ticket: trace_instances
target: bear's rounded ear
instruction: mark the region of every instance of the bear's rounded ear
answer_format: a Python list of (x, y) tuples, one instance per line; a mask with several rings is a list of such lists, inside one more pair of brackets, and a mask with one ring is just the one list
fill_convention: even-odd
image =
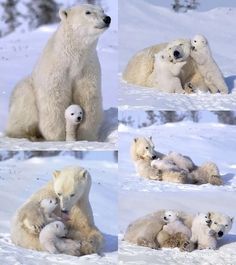
[(88, 172), (87, 171), (86, 169), (83, 169), (80, 173), (79, 175), (83, 178), (86, 179), (87, 177)]
[(61, 20), (63, 20), (67, 19), (68, 15), (68, 10), (62, 9), (60, 9), (59, 12), (59, 16)]
[(152, 142), (152, 136), (151, 136), (149, 138)]
[(233, 224), (234, 218), (234, 217), (231, 217), (231, 221)]
[(59, 174), (60, 176), (60, 171), (59, 170), (55, 170), (53, 173), (53, 175), (54, 179), (58, 178)]

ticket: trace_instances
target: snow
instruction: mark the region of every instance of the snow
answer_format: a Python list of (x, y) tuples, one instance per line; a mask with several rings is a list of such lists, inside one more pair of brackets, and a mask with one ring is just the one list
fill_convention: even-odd
[[(68, 155), (64, 156), (46, 157), (35, 157), (28, 160), (20, 160), (15, 157), (0, 163), (0, 184), (1, 188), (0, 193), (1, 202), (0, 209), (0, 264), (14, 265), (53, 264), (85, 264), (117, 264), (117, 251), (118, 245), (117, 232), (118, 234), (117, 221), (117, 166), (110, 152), (105, 152), (101, 158), (98, 157), (96, 152), (91, 152), (86, 155), (84, 160), (80, 160)], [(106, 240), (103, 257), (96, 255), (88, 255), (81, 258), (64, 255), (53, 255), (46, 253), (29, 250), (14, 246), (11, 242), (9, 233), (10, 229), (10, 221), (16, 210), (29, 196), (43, 186), (51, 179), (52, 173), (55, 169), (60, 169), (69, 165), (79, 165), (86, 168), (91, 173), (92, 179), (92, 188), (90, 194), (90, 200), (94, 215), (95, 223), (104, 235)]]
[(111, 14), (112, 20), (111, 27), (101, 37), (97, 48), (102, 70), (102, 83), (103, 105), (105, 112), (106, 119), (101, 128), (101, 133), (106, 129), (106, 133), (101, 135), (101, 142), (78, 142), (74, 144), (70, 144), (63, 142), (42, 142), (32, 143), (24, 139), (9, 139), (4, 137), (4, 131), (8, 116), (8, 108), (10, 96), (17, 82), (32, 72), (32, 70), (47, 41), (56, 29), (57, 25), (53, 25), (43, 26), (33, 31), (29, 32), (24, 30), (20, 27), (13, 33), (5, 37), (0, 39), (0, 123), (0, 146), (9, 149), (16, 149), (20, 150), (25, 148), (28, 149), (33, 146), (37, 149), (69, 149), (92, 149), (116, 149), (117, 135), (117, 93), (118, 89), (117, 74), (118, 51), (117, 50), (118, 36), (117, 7), (118, 3), (115, 1), (101, 1), (105, 7), (107, 14)]
[[(119, 173), (120, 177), (119, 208), (119, 264), (138, 264), (143, 265), (166, 264), (170, 265), (179, 264), (217, 264), (221, 265), (228, 264), (232, 265), (236, 263), (236, 226), (235, 222), (229, 234), (219, 241), (219, 249), (215, 251), (209, 250), (196, 250), (191, 253), (180, 252), (178, 249), (172, 249), (154, 250), (129, 244), (121, 240), (128, 225), (133, 221), (147, 214), (163, 209), (171, 209), (185, 211), (190, 213), (194, 213), (212, 211), (220, 212), (236, 218), (235, 208), (236, 198), (236, 172), (235, 155), (236, 141), (234, 136), (236, 132), (236, 126), (227, 125), (221, 124), (216, 122), (213, 115), (204, 113), (207, 119), (203, 118), (203, 123), (194, 123), (190, 121), (184, 121), (176, 123), (169, 123), (162, 125), (154, 125), (139, 129), (121, 125), (119, 127)], [(152, 136), (157, 151), (167, 153), (172, 150), (190, 156), (197, 165), (200, 165), (206, 161), (212, 160), (219, 166), (220, 172), (224, 181), (224, 186), (215, 186), (208, 184), (198, 186), (187, 184), (179, 184), (147, 180), (138, 176), (135, 170), (134, 165), (130, 158), (129, 151), (133, 138), (140, 136)]]
[[(235, 25), (236, 8), (224, 7), (220, 7), (203, 12), (194, 11), (190, 11), (186, 13), (176, 13), (169, 9), (155, 5), (153, 1), (148, 1), (142, 0), (138, 1), (132, 0), (128, 1), (120, 0), (119, 25), (119, 50), (120, 58), (119, 63), (120, 81), (119, 100), (120, 110), (139, 109), (150, 110), (156, 108), (160, 110), (199, 110), (206, 109), (217, 110), (236, 109), (236, 77), (235, 73), (236, 63), (236, 48), (232, 33), (235, 29)], [(159, 92), (154, 89), (141, 87), (126, 83), (122, 79), (121, 74), (131, 57), (138, 51), (146, 47), (156, 44), (170, 41), (179, 38), (190, 38), (199, 33), (207, 36), (211, 47), (214, 58), (221, 69), (231, 93), (228, 95), (216, 94), (218, 95), (207, 94), (196, 94), (186, 95), (178, 94), (173, 95)]]

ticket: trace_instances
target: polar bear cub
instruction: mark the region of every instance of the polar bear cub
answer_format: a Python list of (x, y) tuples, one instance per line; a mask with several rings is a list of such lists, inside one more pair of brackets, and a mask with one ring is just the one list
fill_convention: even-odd
[(180, 79), (178, 76), (180, 73), (182, 68), (186, 63), (186, 61), (182, 62), (175, 61), (168, 53), (168, 51), (164, 50), (156, 54), (155, 55), (154, 69), (153, 73), (154, 77), (154, 86), (158, 88), (161, 91), (169, 93), (184, 93), (184, 91), (182, 87)]
[(50, 253), (55, 254), (59, 254), (60, 252), (58, 248), (57, 249), (57, 244), (61, 239), (62, 238), (66, 236), (67, 232), (66, 226), (60, 221), (55, 221), (46, 225), (41, 231), (39, 235), (39, 237), (40, 243), (43, 248)]
[(178, 212), (172, 211), (165, 211), (163, 219), (165, 220), (163, 221), (167, 223), (167, 224), (163, 226), (163, 231), (165, 231), (169, 234), (172, 235), (178, 233), (182, 233), (189, 237), (190, 239), (191, 235), (191, 230), (181, 221), (179, 217)]
[(83, 118), (83, 112), (82, 108), (78, 105), (71, 105), (65, 110), (66, 128), (66, 141), (76, 141), (77, 139), (77, 132), (78, 126), (81, 122)]
[(213, 58), (211, 52), (207, 39), (202, 35), (196, 35), (191, 41), (191, 57), (193, 58), (197, 65), (199, 71), (203, 77), (209, 89), (212, 93), (216, 93), (218, 92), (227, 94), (229, 92), (223, 76), (219, 68)]
[(45, 198), (47, 199), (43, 199), (40, 203), (40, 206), (43, 210), (45, 217), (45, 218), (47, 221), (47, 223), (49, 223), (56, 220), (61, 220), (61, 218), (54, 214), (53, 211), (57, 208), (58, 204), (58, 199), (56, 198)]
[(168, 171), (180, 171), (180, 168), (173, 163), (172, 161), (168, 160), (167, 160), (156, 159), (151, 161), (151, 166), (163, 172)]
[(198, 249), (216, 249), (217, 245), (217, 241), (216, 238), (215, 233), (210, 227), (211, 220), (210, 217), (210, 213), (199, 213), (194, 217), (191, 230), (192, 232), (192, 236), (190, 240), (194, 243), (197, 243), (198, 245)]

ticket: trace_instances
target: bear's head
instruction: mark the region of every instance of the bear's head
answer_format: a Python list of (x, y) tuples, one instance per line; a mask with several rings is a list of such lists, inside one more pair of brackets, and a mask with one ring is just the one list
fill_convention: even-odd
[(186, 61), (190, 55), (191, 47), (191, 45), (190, 40), (184, 39), (178, 39), (169, 43), (166, 48), (168, 50), (169, 54), (173, 56), (174, 60), (174, 61), (179, 62)]
[(40, 203), (41, 208), (42, 207), (44, 211), (48, 213), (52, 213), (56, 208), (58, 205), (58, 198), (45, 198), (47, 199), (43, 199)]
[(233, 218), (230, 218), (229, 216), (221, 214), (222, 213), (211, 212), (210, 215), (211, 223), (210, 228), (215, 232), (217, 239), (221, 238), (231, 230), (233, 222)]
[(210, 213), (198, 213), (197, 216), (199, 223), (203, 225), (209, 226), (211, 222), (210, 215)]
[(75, 36), (78, 40), (82, 39), (85, 44), (89, 44), (95, 41), (100, 35), (102, 33), (109, 27), (111, 22), (111, 18), (105, 14), (103, 9), (94, 5), (85, 4), (77, 6), (64, 10), (64, 9), (59, 11), (59, 15), (61, 20), (62, 25), (66, 27), (67, 32), (72, 32), (73, 36)]
[(49, 224), (50, 226), (50, 230), (52, 230), (53, 234), (58, 237), (65, 237), (67, 235), (68, 231), (65, 225), (65, 224), (60, 221), (55, 221)]
[(131, 156), (134, 161), (141, 160), (139, 159), (146, 160), (150, 160), (156, 159), (156, 156), (155, 147), (152, 141), (152, 137), (147, 138), (145, 137), (140, 137), (133, 139), (133, 141), (131, 147)]
[(174, 211), (165, 211), (163, 219), (164, 219), (164, 222), (169, 223), (174, 222), (179, 219), (179, 215), (178, 212)]
[(199, 50), (208, 46), (208, 42), (205, 36), (201, 35), (196, 35), (191, 41), (191, 50), (197, 52)]
[(89, 192), (91, 185), (91, 177), (87, 170), (83, 168), (79, 167), (66, 167), (60, 171), (56, 170), (53, 174), (53, 187), (55, 192), (59, 199), (61, 212), (65, 215), (68, 215), (73, 206), (77, 204), (81, 200), (79, 199), (87, 200)]
[(83, 116), (83, 112), (82, 108), (78, 105), (70, 105), (65, 111), (65, 118), (70, 124), (77, 125), (82, 122)]

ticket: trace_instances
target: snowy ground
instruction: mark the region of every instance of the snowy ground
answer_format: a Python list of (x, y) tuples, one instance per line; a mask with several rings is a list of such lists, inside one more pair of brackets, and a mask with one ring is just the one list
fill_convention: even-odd
[[(120, 62), (119, 69), (120, 75), (119, 110), (136, 109), (146, 109), (148, 110), (156, 108), (160, 110), (193, 110), (212, 109), (223, 110), (236, 108), (236, 51), (235, 40), (232, 35), (235, 29), (235, 24), (236, 8), (222, 7), (217, 8), (204, 12), (190, 11), (186, 13), (175, 13), (169, 9), (155, 5), (155, 1), (135, 0), (120, 0), (119, 25), (119, 48)], [(222, 70), (231, 93), (227, 95), (194, 94), (190, 95), (171, 95), (159, 92), (154, 89), (140, 87), (128, 84), (122, 81), (121, 74), (129, 60), (136, 52), (146, 47), (159, 43), (170, 41), (177, 38), (190, 38), (199, 33), (206, 35), (209, 40), (215, 60)]]
[[(127, 190), (154, 191), (166, 192), (167, 191), (194, 190), (199, 191), (236, 191), (236, 168), (235, 157), (236, 139), (235, 141), (236, 126), (227, 125), (216, 123), (195, 123), (188, 121), (184, 122), (172, 123), (161, 125), (155, 125), (140, 129), (135, 129), (122, 125), (119, 126), (119, 164), (120, 184), (122, 189)], [(224, 186), (213, 186), (210, 184), (199, 185), (201, 186), (186, 184), (175, 184), (166, 182), (150, 181), (138, 176), (135, 171), (134, 165), (130, 157), (129, 149), (133, 139), (134, 138), (140, 136), (152, 136), (155, 145), (155, 149), (163, 153), (167, 153), (170, 151), (175, 151), (190, 156), (197, 165), (200, 165), (208, 161), (214, 161), (218, 166), (224, 182)]]
[[(37, 157), (22, 161), (16, 159), (16, 158), (2, 162), (0, 162), (0, 198), (1, 202), (0, 207), (0, 264), (15, 265), (33, 265), (44, 264), (48, 265), (69, 264), (101, 264), (117, 264), (117, 250), (118, 246), (117, 239), (117, 197), (117, 164), (113, 160), (113, 156), (112, 152), (104, 152), (99, 159), (97, 152), (91, 152), (86, 155), (85, 160), (78, 160), (70, 156), (62, 156), (47, 158), (41, 158)], [(93, 210), (96, 225), (103, 232), (106, 242), (104, 252), (104, 258), (97, 255), (90, 255), (79, 258), (65, 255), (52, 255), (35, 251), (28, 250), (14, 246), (11, 242), (9, 234), (10, 226), (10, 221), (17, 208), (33, 193), (43, 186), (51, 178), (53, 170), (62, 168), (68, 165), (79, 165), (88, 169), (92, 177), (92, 187), (90, 195), (90, 199)]]
[(117, 2), (103, 1), (104, 3), (106, 12), (112, 17), (112, 23), (110, 28), (101, 37), (98, 46), (98, 53), (102, 69), (102, 82), (103, 106), (105, 111), (106, 119), (102, 129), (108, 131), (113, 134), (106, 138), (102, 134), (102, 140), (110, 143), (77, 143), (73, 146), (64, 142), (58, 143), (39, 143), (32, 145), (29, 141), (16, 139), (8, 139), (2, 136), (7, 122), (9, 99), (12, 91), (17, 82), (29, 74), (32, 70), (35, 63), (47, 41), (56, 29), (58, 25), (43, 26), (32, 32), (23, 32), (19, 29), (15, 32), (5, 37), (0, 39), (0, 120), (0, 148), (15, 149), (27, 149), (32, 147), (38, 149), (84, 149), (108, 149), (116, 149), (117, 135), (117, 109), (115, 114), (114, 108), (117, 108), (117, 93), (118, 89), (117, 76), (118, 68), (117, 35), (118, 26), (117, 19)]

